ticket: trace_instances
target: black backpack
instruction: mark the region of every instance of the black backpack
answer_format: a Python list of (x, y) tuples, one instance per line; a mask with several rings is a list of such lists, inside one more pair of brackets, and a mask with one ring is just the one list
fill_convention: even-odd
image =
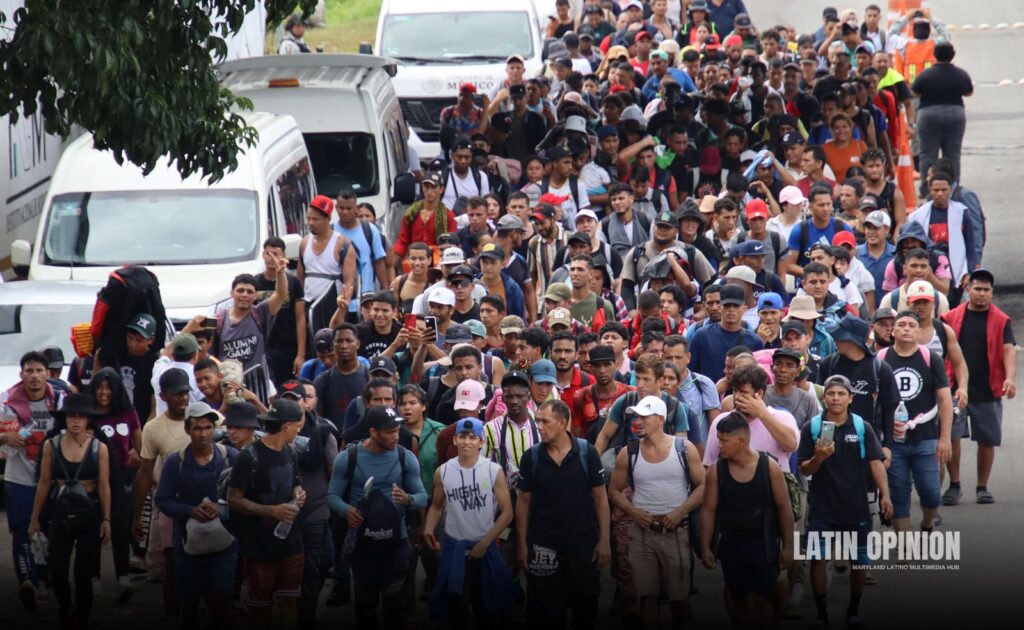
[[(373, 489), (368, 495), (364, 496), (359, 508), (363, 515), (363, 522), (359, 529), (359, 535), (357, 546), (359, 553), (375, 558), (385, 558), (404, 543), (401, 536), (402, 522), (402, 509), (377, 489)], [(347, 467), (348, 485), (343, 497), (346, 502), (350, 502), (351, 490), (357, 463), (358, 444), (352, 444), (347, 449), (348, 458)], [(402, 481), (407, 471), (406, 457), (408, 450), (398, 444), (397, 449)]]
[(89, 526), (94, 525), (97, 517), (97, 506), (84, 487), (79, 481), (79, 475), (89, 457), (99, 464), (99, 440), (92, 438), (83, 458), (79, 463), (73, 475), (69, 474), (60, 450), (60, 435), (51, 438), (53, 464), (60, 467), (65, 479), (64, 484), (55, 490), (51, 503), (52, 517), (64, 526), (72, 534), (84, 532)]
[[(570, 176), (568, 182), (571, 196), (576, 207), (577, 211), (581, 210), (579, 200), (579, 181), (577, 176)], [(550, 189), (550, 177), (545, 177), (540, 184), (540, 189), (541, 195), (546, 194)]]

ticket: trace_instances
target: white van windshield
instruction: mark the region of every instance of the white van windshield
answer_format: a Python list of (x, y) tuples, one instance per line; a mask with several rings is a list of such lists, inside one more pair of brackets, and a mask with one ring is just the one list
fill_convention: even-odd
[(420, 62), (460, 63), (461, 61), (504, 62), (509, 55), (518, 54), (530, 59), (534, 52), (529, 17), (526, 12), (499, 12), (396, 14), (388, 15), (383, 28), (381, 42), (381, 54), (407, 61)]
[(370, 133), (305, 133), (304, 137), (311, 160), (318, 193), (334, 198), (342, 189), (352, 189), (359, 197), (375, 195), (379, 192), (379, 182), (377, 168), (377, 156), (374, 138)]
[(109, 266), (127, 264), (166, 265), (222, 263), (254, 260), (258, 249), (259, 219), (258, 199), (255, 192), (240, 190), (153, 190), (62, 194), (53, 198), (43, 239), (43, 251), (46, 265)]

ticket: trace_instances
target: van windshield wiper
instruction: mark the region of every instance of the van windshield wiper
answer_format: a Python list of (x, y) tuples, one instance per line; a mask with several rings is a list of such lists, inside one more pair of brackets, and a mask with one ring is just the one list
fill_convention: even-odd
[(462, 63), (460, 58), (434, 57), (401, 56), (396, 56), (398, 60), (420, 64), (439, 63)]
[(488, 55), (461, 55), (451, 58), (465, 61), (478, 61), (491, 62), (504, 61), (506, 58), (502, 56)]

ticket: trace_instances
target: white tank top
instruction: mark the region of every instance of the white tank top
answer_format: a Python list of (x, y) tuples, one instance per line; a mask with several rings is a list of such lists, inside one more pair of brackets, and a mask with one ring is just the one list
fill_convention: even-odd
[(446, 499), (445, 524), (445, 533), (458, 540), (480, 541), (493, 527), (495, 522), (496, 506), (493, 484), (500, 467), (498, 463), (480, 456), (476, 465), (471, 468), (463, 468), (455, 458), (442, 465), (440, 477)]
[(663, 516), (678, 508), (688, 497), (688, 484), (685, 473), (674, 444), (672, 444), (667, 457), (662, 462), (652, 463), (645, 460), (642, 446), (633, 469), (634, 484), (633, 503), (635, 507), (656, 516)]
[[(341, 235), (332, 230), (330, 239), (327, 245), (318, 256), (313, 251), (313, 236), (311, 235), (302, 254), (302, 259), (305, 272), (304, 285), (304, 299), (309, 302), (314, 301), (327, 291), (333, 278), (339, 278), (343, 270), (334, 255), (336, 244)], [(340, 282), (336, 282), (336, 287), (340, 294), (341, 289)]]
[(942, 325), (940, 321), (935, 321), (933, 324), (933, 332), (931, 340), (926, 344), (925, 344), (928, 349), (936, 353), (939, 357), (943, 357), (944, 355), (942, 344), (936, 331), (937, 326)]

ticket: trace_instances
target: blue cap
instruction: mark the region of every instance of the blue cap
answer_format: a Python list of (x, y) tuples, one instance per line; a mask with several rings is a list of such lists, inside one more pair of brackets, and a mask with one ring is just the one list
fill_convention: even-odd
[(783, 301), (780, 295), (774, 292), (765, 292), (759, 296), (757, 304), (757, 310), (759, 311), (767, 309), (782, 310), (783, 308)]
[(458, 433), (472, 432), (478, 437), (483, 438), (484, 428), (482, 421), (476, 418), (461, 418), (456, 423), (456, 429)]
[(611, 125), (605, 125), (600, 127), (597, 131), (598, 139), (602, 140), (609, 137), (618, 135), (618, 130), (615, 126)]
[(533, 363), (530, 372), (533, 381), (539, 383), (551, 383), (553, 384), (557, 382), (555, 364), (550, 360), (544, 358)]
[(752, 240), (746, 240), (737, 244), (730, 253), (730, 257), (749, 256), (757, 256), (766, 255), (767, 253), (764, 242), (750, 239)]

